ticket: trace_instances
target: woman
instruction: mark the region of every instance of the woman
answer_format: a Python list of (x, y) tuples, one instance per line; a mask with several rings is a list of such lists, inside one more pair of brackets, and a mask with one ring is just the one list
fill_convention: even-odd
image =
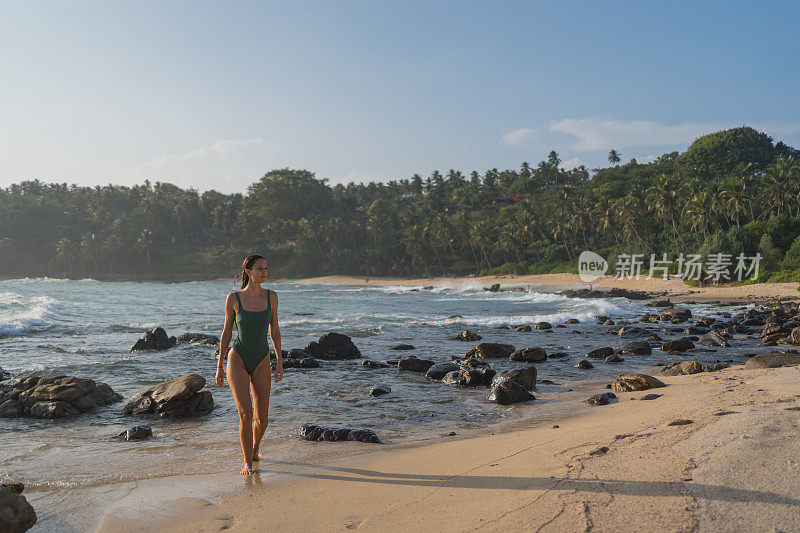
[[(223, 373), (230, 386), (239, 415), (239, 434), (244, 460), (244, 467), (240, 472), (241, 476), (253, 474), (252, 463), (261, 459), (259, 452), (260, 442), (267, 428), (271, 369), (267, 336), (269, 332), (277, 359), (274, 383), (280, 382), (283, 376), (280, 333), (277, 317), (278, 298), (275, 292), (261, 287), (267, 276), (266, 260), (260, 255), (252, 254), (244, 260), (241, 273), (234, 279), (242, 278), (241, 290), (228, 294), (225, 305), (225, 321), (220, 346), (218, 364), (215, 378), (218, 385), (223, 386)], [(234, 322), (239, 335), (228, 352)], [(228, 359), (227, 368), (222, 371), (226, 354)]]

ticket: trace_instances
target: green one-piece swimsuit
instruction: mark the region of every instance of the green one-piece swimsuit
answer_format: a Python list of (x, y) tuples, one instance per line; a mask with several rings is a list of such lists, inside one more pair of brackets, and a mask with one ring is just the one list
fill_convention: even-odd
[(261, 361), (269, 356), (268, 331), (271, 319), (271, 300), (268, 288), (267, 290), (267, 308), (263, 311), (248, 311), (243, 309), (238, 291), (235, 293), (239, 307), (235, 317), (237, 336), (233, 345), (234, 350), (238, 353), (248, 373), (252, 374), (261, 362)]

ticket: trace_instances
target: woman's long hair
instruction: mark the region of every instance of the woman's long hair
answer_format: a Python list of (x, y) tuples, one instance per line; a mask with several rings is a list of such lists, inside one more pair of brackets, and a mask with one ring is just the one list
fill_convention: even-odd
[(259, 259), (266, 259), (262, 256), (257, 254), (251, 254), (244, 259), (241, 272), (234, 277), (234, 280), (241, 279), (241, 288), (244, 289), (249, 281), (249, 276), (246, 272), (246, 269), (252, 269), (255, 262)]

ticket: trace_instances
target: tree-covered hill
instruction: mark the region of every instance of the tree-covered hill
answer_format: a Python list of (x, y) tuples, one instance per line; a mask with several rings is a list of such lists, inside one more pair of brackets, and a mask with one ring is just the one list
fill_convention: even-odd
[(763, 266), (777, 279), (797, 279), (800, 268), (800, 152), (751, 128), (741, 127), (700, 137), (682, 154), (673, 151), (643, 165), (632, 160), (624, 165), (615, 149), (609, 153), (610, 166), (600, 169), (561, 169), (558, 153), (534, 166), (524, 162), (519, 169), (463, 173), (453, 170), (382, 183), (331, 185), (306, 170), (275, 169), (250, 186), (245, 194), (200, 193), (165, 183), (92, 187), (25, 181), (0, 190), (0, 276), (5, 277), (60, 276), (106, 279), (191, 279), (230, 275), (247, 253), (259, 252), (267, 257), (274, 277), (341, 274), (409, 276), (476, 273), (534, 273), (574, 269), (577, 255), (587, 248), (610, 258), (619, 253), (669, 254), (718, 252), (764, 256)]

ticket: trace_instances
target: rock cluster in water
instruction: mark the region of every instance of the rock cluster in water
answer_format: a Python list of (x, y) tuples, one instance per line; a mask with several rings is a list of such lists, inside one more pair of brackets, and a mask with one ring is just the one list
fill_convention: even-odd
[(177, 344), (177, 340), (175, 336), (168, 337), (164, 329), (160, 327), (155, 328), (146, 332), (130, 349), (131, 352), (141, 351), (164, 350), (171, 348)]
[(46, 419), (70, 417), (89, 411), (95, 407), (109, 404), (123, 399), (109, 385), (86, 378), (82, 378), (60, 375), (53, 376), (33, 376), (8, 379), (0, 382), (0, 417), (28, 417)]
[(349, 336), (334, 332), (330, 332), (321, 336), (318, 341), (312, 341), (304, 348), (313, 358), (333, 360), (352, 359), (360, 358), (362, 355)]
[(193, 373), (165, 382), (150, 387), (134, 395), (123, 408), (122, 413), (126, 415), (150, 415), (165, 418), (185, 417), (206, 414), (213, 410), (214, 404), (211, 392), (200, 390), (206, 385), (206, 380), (198, 374)]

